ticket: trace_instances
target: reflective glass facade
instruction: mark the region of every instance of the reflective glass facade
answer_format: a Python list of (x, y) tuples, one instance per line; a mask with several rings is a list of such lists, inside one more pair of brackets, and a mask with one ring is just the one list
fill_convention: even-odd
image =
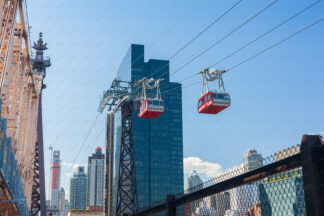
[(87, 179), (87, 173), (86, 175), (84, 166), (78, 166), (77, 171), (77, 173), (74, 173), (73, 176), (70, 181), (70, 209), (86, 209), (86, 199)]
[(259, 197), (261, 209), (261, 215), (270, 216), (274, 215), (283, 216), (306, 216), (306, 211), (305, 200), (303, 183), (302, 170), (298, 169), (279, 174), (272, 177), (268, 178), (266, 183), (259, 185)]
[[(133, 129), (134, 152), (138, 199), (139, 208), (147, 206), (151, 203), (165, 198), (167, 194), (176, 194), (184, 190), (183, 175), (183, 143), (182, 120), (182, 97), (181, 84), (169, 82), (169, 62), (164, 60), (151, 60), (144, 62), (144, 45), (131, 45), (117, 73), (118, 79), (125, 81), (131, 81), (138, 80), (144, 77), (164, 78), (164, 81), (160, 83), (162, 96), (165, 102), (165, 112), (156, 119), (140, 119), (138, 116), (138, 109), (134, 112)], [(117, 185), (119, 153), (120, 149), (121, 117), (120, 113), (116, 113), (115, 117), (114, 132), (114, 181), (115, 195), (117, 190)]]

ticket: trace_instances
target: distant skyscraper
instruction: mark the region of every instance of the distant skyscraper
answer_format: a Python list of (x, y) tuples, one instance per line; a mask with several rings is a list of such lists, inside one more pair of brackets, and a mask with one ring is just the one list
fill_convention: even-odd
[[(194, 169), (188, 177), (187, 180), (188, 193), (191, 193), (199, 190), (203, 188), (203, 182), (196, 171)], [(191, 211), (193, 212), (195, 211), (198, 206), (199, 208), (201, 201), (202, 203), (202, 199), (195, 201), (191, 203)]]
[(59, 209), (60, 188), (60, 151), (58, 150), (54, 150), (53, 154), (52, 165), (52, 176), (51, 195), (51, 201), (50, 203), (51, 209)]
[[(138, 116), (138, 108), (135, 112), (133, 118), (133, 140), (137, 189), (138, 207), (141, 208), (147, 206), (152, 203), (165, 198), (167, 194), (176, 194), (183, 191), (183, 146), (182, 113), (182, 92), (180, 83), (170, 82), (169, 73), (169, 61), (165, 60), (161, 60), (151, 59), (146, 62), (144, 60), (144, 46), (132, 44), (117, 72), (118, 79), (125, 81), (133, 81), (138, 80), (144, 77), (151, 78), (162, 78), (165, 80), (160, 83), (162, 97), (165, 103), (165, 112), (156, 119), (140, 119)], [(115, 112), (113, 119), (113, 126), (110, 123), (107, 137), (114, 137), (108, 145), (113, 144), (113, 148), (108, 150), (113, 152), (113, 157), (107, 153), (107, 161), (113, 160), (113, 170), (109, 169), (113, 174), (113, 186), (112, 195), (111, 197), (108, 190), (107, 196), (115, 206), (116, 202), (119, 157), (121, 138), (121, 116), (120, 112)], [(111, 180), (107, 178), (107, 186), (108, 188)], [(108, 208), (110, 202), (107, 198)], [(165, 93), (172, 91), (172, 94)], [(111, 175), (107, 172), (107, 176)]]
[(85, 174), (85, 170), (84, 166), (79, 166), (77, 169), (77, 173), (74, 173), (72, 179), (71, 177), (70, 186), (70, 209), (86, 209), (86, 197), (87, 179), (87, 175)]
[(230, 193), (226, 191), (225, 192), (221, 192), (214, 195), (210, 196), (206, 198), (207, 207), (211, 209), (211, 208), (215, 209), (215, 215), (218, 216), (224, 216), (226, 210), (230, 209)]
[(192, 215), (197, 216), (215, 216), (216, 214), (216, 210), (212, 207), (208, 207), (206, 202), (203, 200), (202, 200), (199, 205), (195, 210)]
[(261, 167), (263, 164), (263, 159), (262, 154), (260, 154), (255, 150), (249, 150), (248, 153), (244, 154), (243, 163), (244, 161), (244, 167), (247, 171), (255, 169)]
[[(230, 209), (225, 212), (225, 216), (234, 215), (243, 215), (249, 211), (258, 201), (258, 186), (255, 184), (247, 184), (239, 187), (234, 188), (229, 191), (230, 193)], [(262, 154), (260, 154), (255, 150), (249, 150), (248, 153), (244, 154), (243, 161), (243, 163), (245, 171), (249, 171), (260, 167), (263, 165), (263, 159)]]
[(65, 216), (65, 192), (64, 188), (61, 188), (59, 198), (59, 208), (60, 216)]
[(94, 154), (88, 158), (88, 163), (87, 184), (87, 206), (104, 206), (104, 182), (105, 184), (104, 178), (105, 154), (102, 154), (102, 149), (101, 147), (97, 147)]
[[(187, 185), (189, 192), (190, 193), (198, 190), (198, 188), (201, 189), (202, 187), (203, 182), (196, 171), (194, 169), (188, 177), (187, 180)], [(191, 191), (192, 190), (194, 191)]]
[[(255, 184), (247, 184), (230, 190), (230, 210), (231, 210), (236, 213), (233, 215), (244, 215), (250, 209), (254, 207), (254, 204), (258, 202), (258, 186)], [(227, 213), (226, 215), (232, 215)]]

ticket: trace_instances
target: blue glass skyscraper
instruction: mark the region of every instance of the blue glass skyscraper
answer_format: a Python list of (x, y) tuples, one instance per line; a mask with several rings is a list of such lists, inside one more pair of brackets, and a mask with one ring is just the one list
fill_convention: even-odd
[(77, 171), (77, 172), (73, 174), (73, 176), (70, 181), (70, 209), (86, 209), (86, 199), (87, 179), (87, 173), (86, 175), (84, 166), (78, 166)]
[[(139, 80), (144, 77), (151, 78), (162, 78), (165, 80), (160, 84), (162, 96), (165, 103), (165, 112), (156, 119), (141, 119), (137, 116), (138, 110), (135, 111), (133, 118), (133, 131), (134, 153), (137, 188), (138, 208), (144, 207), (154, 202), (165, 198), (167, 194), (175, 194), (183, 191), (184, 187), (183, 178), (183, 142), (182, 119), (182, 95), (181, 84), (169, 82), (169, 61), (151, 59), (147, 62), (144, 62), (144, 46), (132, 44), (123, 61), (117, 73), (118, 79), (124, 81), (132, 81)], [(120, 113), (116, 113), (114, 119), (114, 130), (110, 130), (114, 132), (114, 151), (114, 180), (113, 184), (114, 192), (114, 205), (116, 202), (116, 198), (118, 171), (119, 154), (120, 149), (121, 119)]]
[(285, 172), (274, 176), (267, 179), (267, 182), (263, 183), (259, 185), (259, 196), (261, 211), (261, 215), (270, 216), (274, 215), (283, 216), (302, 216), (306, 215), (306, 211), (304, 191), (303, 183), (302, 170), (300, 169)]

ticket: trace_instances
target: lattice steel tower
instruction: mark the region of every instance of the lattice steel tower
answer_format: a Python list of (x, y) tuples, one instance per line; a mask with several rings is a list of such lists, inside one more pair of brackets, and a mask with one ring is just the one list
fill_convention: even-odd
[(101, 112), (104, 110), (105, 106), (109, 106), (108, 111), (114, 108), (113, 112), (115, 112), (121, 107), (121, 121), (122, 125), (120, 153), (117, 188), (116, 211), (116, 215), (120, 216), (121, 215), (126, 214), (133, 215), (137, 210), (137, 197), (136, 186), (135, 165), (133, 147), (133, 139), (132, 132), (134, 105), (135, 96), (132, 93), (132, 86), (130, 82), (122, 81), (118, 80), (114, 80), (112, 83), (111, 88), (105, 92), (101, 101), (98, 111)]

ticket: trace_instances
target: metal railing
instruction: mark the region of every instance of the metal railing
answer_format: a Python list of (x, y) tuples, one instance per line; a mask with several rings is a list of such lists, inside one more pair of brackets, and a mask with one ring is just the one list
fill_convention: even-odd
[(260, 158), (250, 162), (238, 168), (227, 172), (211, 180), (197, 186), (189, 188), (182, 193), (174, 195), (168, 195), (165, 200), (154, 203), (147, 207), (138, 210), (135, 216), (150, 215), (161, 212), (159, 215), (175, 216), (173, 215), (198, 216), (207, 216), (211, 215), (222, 216), (228, 216), (287, 215), (310, 215), (315, 216), (324, 215), (323, 205), (322, 205), (324, 194), (323, 190), (324, 186), (324, 145), (320, 136), (310, 135), (304, 135), (301, 144), (275, 153), (265, 158)]

